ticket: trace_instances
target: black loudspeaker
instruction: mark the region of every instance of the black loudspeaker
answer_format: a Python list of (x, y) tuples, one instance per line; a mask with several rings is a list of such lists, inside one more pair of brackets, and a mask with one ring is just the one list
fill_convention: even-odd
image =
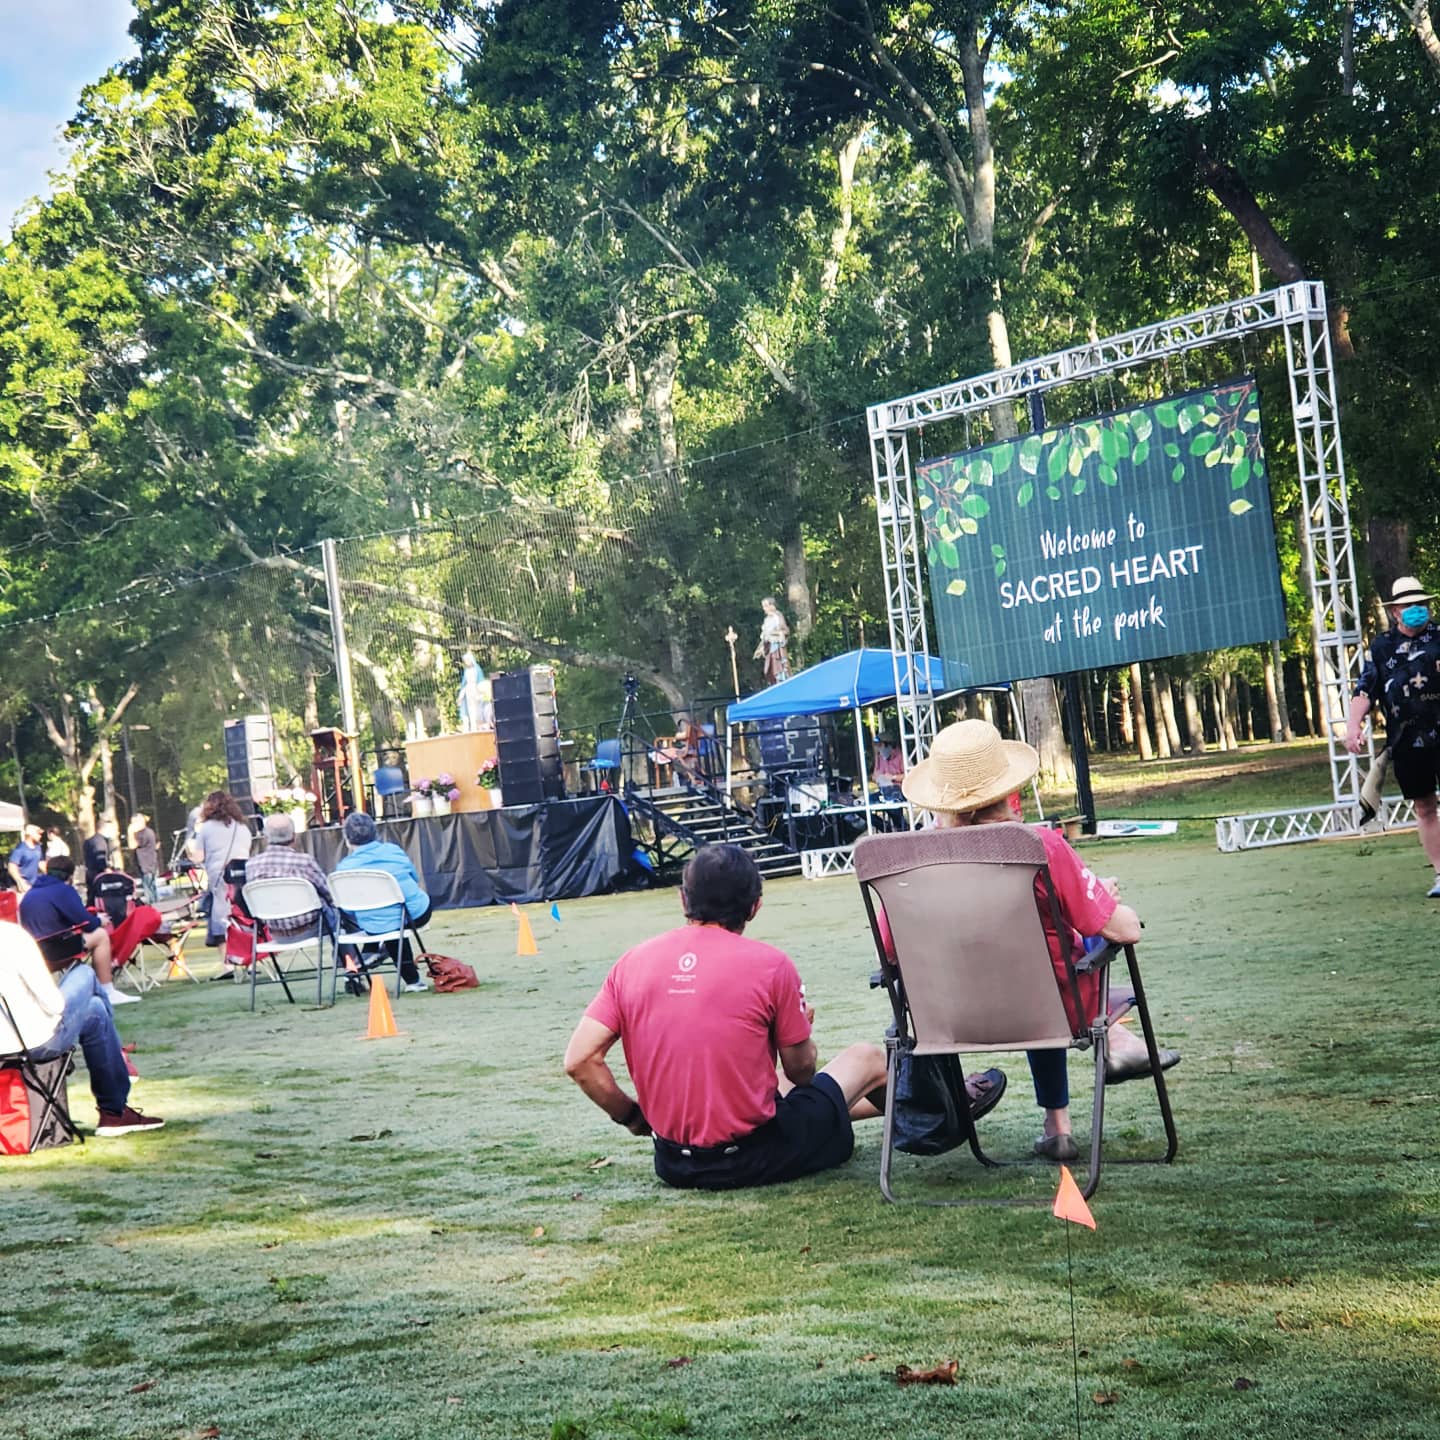
[(537, 803), (565, 795), (555, 703), (553, 671), (543, 666), (528, 670), (502, 673), (492, 682), (495, 707), (497, 752), (500, 766), (500, 781), (507, 805)]
[(769, 771), (816, 770), (820, 768), (823, 748), (821, 731), (818, 722), (810, 716), (792, 716), (756, 721), (762, 768)]
[(224, 722), (223, 732), (228, 789), (248, 814), (255, 814), (257, 799), (276, 789), (276, 779), (273, 741), (268, 716), (254, 715)]

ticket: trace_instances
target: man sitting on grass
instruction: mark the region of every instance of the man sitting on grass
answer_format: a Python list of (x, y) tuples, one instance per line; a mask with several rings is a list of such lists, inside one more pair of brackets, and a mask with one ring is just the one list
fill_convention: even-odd
[(33, 939), (18, 925), (0, 922), (0, 997), (14, 1020), (14, 1030), (0, 1013), (0, 1054), (13, 1054), (24, 1045), (38, 1062), (60, 1059), (78, 1044), (82, 1050), (99, 1115), (96, 1137), (111, 1138), (163, 1127), (163, 1119), (145, 1115), (129, 1105), (130, 1080), (108, 1000), (98, 987), (96, 973), (83, 963), (75, 963), (58, 977), (52, 976)]
[[(565, 1071), (612, 1120), (640, 1136), (653, 1134), (656, 1174), (673, 1187), (721, 1190), (785, 1181), (840, 1165), (853, 1153), (852, 1120), (881, 1113), (865, 1096), (885, 1082), (886, 1056), (881, 1046), (854, 1043), (817, 1072), (812, 1016), (794, 965), (782, 951), (742, 936), (761, 904), (761, 878), (752, 859), (736, 845), (716, 844), (700, 849), (686, 866), (681, 887), (687, 924), (636, 946), (618, 960), (568, 1042)], [(638, 1101), (620, 1089), (605, 1057), (617, 1039), (621, 1040)], [(785, 1078), (777, 1080), (777, 1057)]]

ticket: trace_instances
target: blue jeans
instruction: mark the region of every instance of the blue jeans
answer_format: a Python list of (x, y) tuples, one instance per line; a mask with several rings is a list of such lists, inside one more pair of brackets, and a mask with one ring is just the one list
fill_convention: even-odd
[(1026, 1054), (1032, 1077), (1037, 1105), (1046, 1109), (1062, 1109), (1069, 1105), (1068, 1073), (1067, 1069), (1068, 1049), (1030, 1049)]
[(123, 1112), (128, 1099), (130, 1081), (109, 1001), (99, 987), (93, 970), (87, 963), (73, 965), (58, 981), (64, 1003), (64, 1011), (57, 1031), (45, 1045), (31, 1048), (32, 1057), (41, 1061), (58, 1059), (79, 1043), (89, 1071), (91, 1088), (98, 1108), (102, 1113), (118, 1115)]

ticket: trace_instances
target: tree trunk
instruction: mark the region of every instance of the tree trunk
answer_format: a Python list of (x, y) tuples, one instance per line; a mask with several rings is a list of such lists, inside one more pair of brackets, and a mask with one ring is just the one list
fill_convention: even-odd
[(1194, 754), (1204, 753), (1208, 748), (1195, 685), (1193, 677), (1187, 676), (1182, 681), (1182, 695), (1186, 726), (1189, 736), (1190, 751)]
[(24, 781), (24, 774), (22, 758), (18, 743), (18, 723), (13, 719), (9, 722), (10, 746), (16, 769), (17, 797), (23, 824), (29, 823), (29, 814)]
[(1288, 708), (1284, 670), (1284, 660), (1278, 640), (1270, 643), (1270, 676), (1274, 686), (1280, 726), (1277, 738), (1287, 742), (1294, 739)]
[(108, 734), (102, 734), (98, 742), (102, 783), (101, 788), (102, 805), (100, 817), (100, 829), (107, 837), (118, 831), (114, 765), (114, 759)]
[(1100, 702), (1101, 725), (1099, 735), (1101, 746), (1107, 753), (1113, 749), (1113, 734), (1111, 716), (1111, 681), (1109, 672), (1106, 672), (1102, 684)]
[(1120, 733), (1122, 745), (1126, 748), (1135, 746), (1136, 738), (1132, 714), (1130, 679), (1128, 671), (1122, 670), (1118, 674), (1118, 704)]
[(1311, 687), (1307, 681), (1306, 668), (1303, 662), (1297, 662), (1297, 668), (1300, 694), (1302, 699), (1307, 735), (1312, 737), (1318, 734), (1312, 699)]
[(1369, 517), (1366, 526), (1366, 544), (1371, 578), (1383, 609), (1385, 596), (1391, 595), (1396, 578), (1413, 573), (1413, 563), (1411, 555), (1411, 530), (1408, 520), (1385, 517)]
[(304, 673), (304, 692), (303, 705), (304, 723), (307, 733), (312, 732), (320, 727), (318, 704), (317, 676), (314, 670), (307, 667)]
[(1226, 739), (1226, 729), (1222, 706), (1220, 681), (1216, 679), (1207, 685), (1213, 724), (1216, 735), (1216, 745), (1220, 751), (1225, 752), (1232, 748)]
[(1173, 684), (1169, 676), (1161, 674), (1159, 678), (1159, 694), (1161, 718), (1173, 754), (1178, 755), (1183, 752), (1183, 742), (1175, 708)]
[(1425, 57), (1432, 69), (1436, 80), (1440, 83), (1440, 38), (1437, 34), (1431, 11), (1431, 0), (1402, 0), (1401, 7), (1418, 39)]
[(1273, 654), (1267, 653), (1264, 659), (1264, 688), (1269, 726), (1269, 732), (1272, 743), (1277, 743), (1284, 739), (1284, 728)]
[(1130, 696), (1133, 714), (1134, 729), (1139, 748), (1140, 758), (1144, 761), (1151, 761), (1156, 757), (1150, 731), (1144, 696), (1144, 685), (1141, 667), (1137, 662), (1129, 666), (1130, 686)]
[(1236, 679), (1234, 671), (1227, 671), (1222, 678), (1221, 695), (1221, 713), (1225, 728), (1227, 747), (1232, 750), (1239, 748), (1240, 738), (1236, 726), (1238, 704), (1237, 703)]
[(1160, 700), (1160, 684), (1155, 667), (1151, 665), (1148, 669), (1149, 712), (1154, 724), (1157, 754), (1160, 759), (1171, 759), (1173, 752), (1168, 732), (1163, 722)]
[(836, 294), (843, 261), (853, 223), (853, 194), (855, 169), (868, 130), (862, 125), (857, 125), (853, 132), (841, 139), (835, 153), (840, 187), (838, 215), (831, 232), (829, 252), (823, 268), (821, 279), (821, 293), (827, 300)]

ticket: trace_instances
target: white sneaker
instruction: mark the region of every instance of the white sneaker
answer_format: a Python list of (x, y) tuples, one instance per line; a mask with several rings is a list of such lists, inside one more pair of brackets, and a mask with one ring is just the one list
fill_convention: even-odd
[(430, 988), (425, 980), (420, 979), (415, 982), (403, 984), (401, 988), (403, 993), (417, 993), (426, 991)]
[(112, 1006), (133, 1003), (139, 1003), (141, 998), (139, 995), (124, 992), (113, 986), (106, 994)]

